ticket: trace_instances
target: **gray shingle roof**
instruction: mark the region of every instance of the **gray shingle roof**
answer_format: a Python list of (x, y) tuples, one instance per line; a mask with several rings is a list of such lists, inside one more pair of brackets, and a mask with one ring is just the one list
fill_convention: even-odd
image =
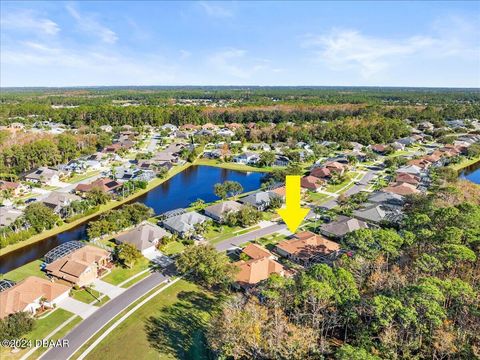
[(196, 212), (192, 211), (193, 212), (189, 212), (175, 216), (166, 219), (163, 223), (166, 227), (180, 233), (184, 233), (193, 230), (195, 225), (199, 223), (203, 223), (208, 218)]
[(155, 245), (155, 241), (160, 239), (168, 234), (168, 232), (156, 225), (146, 221), (129, 231), (119, 235), (115, 237), (118, 242), (124, 243), (128, 243), (135, 246), (138, 250), (142, 251), (151, 247)]

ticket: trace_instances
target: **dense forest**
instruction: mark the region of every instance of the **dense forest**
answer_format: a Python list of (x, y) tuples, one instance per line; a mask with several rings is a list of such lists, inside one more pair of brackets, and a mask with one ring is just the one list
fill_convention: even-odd
[(441, 185), (429, 195), (409, 198), (406, 217), (400, 229), (363, 229), (350, 233), (342, 244), (345, 248), (353, 250), (353, 255), (345, 255), (331, 267), (321, 263), (300, 271), (291, 278), (272, 276), (260, 291), (261, 302), (254, 296), (240, 295), (226, 302), (209, 327), (208, 341), (216, 356), (246, 359), (317, 359), (334, 358), (339, 360), (420, 359), (474, 359), (480, 356), (479, 252), (480, 248), (480, 195), (478, 187), (463, 180), (452, 184)]

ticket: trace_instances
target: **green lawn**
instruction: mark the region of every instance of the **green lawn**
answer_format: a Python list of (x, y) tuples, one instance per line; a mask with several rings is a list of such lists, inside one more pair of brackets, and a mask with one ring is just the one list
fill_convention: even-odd
[(334, 193), (338, 191), (344, 187), (353, 179), (360, 174), (357, 172), (351, 172), (347, 174), (346, 179), (346, 180), (339, 184), (332, 185), (328, 185), (325, 190), (325, 191), (329, 192)]
[(89, 304), (98, 299), (102, 294), (97, 290), (93, 289), (89, 289), (89, 292), (85, 289), (81, 289), (77, 290), (72, 289), (72, 298), (73, 298), (79, 301)]
[(102, 278), (102, 280), (114, 285), (118, 285), (129, 278), (138, 273), (149, 268), (150, 264), (149, 260), (143, 257), (131, 268), (123, 268), (117, 265), (109, 274)]
[(309, 202), (319, 205), (331, 199), (331, 198), (329, 195), (321, 193), (313, 192), (311, 192), (309, 191), (306, 196), (306, 201)]
[(241, 230), (241, 228), (239, 227), (230, 227), (226, 225), (222, 225), (214, 224), (204, 236), (210, 243), (214, 244), (224, 240), (228, 238), (232, 237), (234, 232)]
[(42, 278), (46, 278), (45, 274), (40, 268), (42, 261), (40, 260), (35, 260), (11, 271), (5, 274), (3, 274), (3, 278), (11, 280), (18, 282), (30, 276), (37, 276)]
[(178, 241), (174, 241), (162, 246), (160, 250), (166, 255), (168, 256), (180, 253), (181, 252), (184, 250), (185, 246), (184, 244)]
[(194, 165), (203, 165), (210, 166), (219, 167), (232, 170), (244, 171), (253, 172), (270, 172), (274, 169), (271, 167), (255, 167), (238, 163), (228, 162), (227, 163), (212, 159), (197, 159), (194, 163)]
[[(82, 317), (76, 316), (75, 318), (66, 325), (59, 331), (53, 335), (50, 339), (53, 340), (57, 340), (63, 337), (71, 330), (82, 321)], [(44, 348), (40, 347), (28, 358), (31, 359), (38, 359), (42, 353), (43, 353), (49, 348)]]
[(203, 332), (206, 327), (212, 310), (218, 306), (219, 299), (199, 288), (195, 284), (181, 280), (176, 283), (152, 299), (130, 316), (113, 331), (86, 357), (90, 360), (103, 360), (108, 353), (115, 353), (115, 359), (131, 359), (140, 357), (144, 359), (208, 359), (205, 347)]
[[(27, 340), (36, 340), (45, 338), (49, 334), (57, 327), (59, 326), (68, 319), (75, 314), (73, 314), (63, 309), (57, 309), (49, 315), (44, 318), (40, 319), (35, 322), (34, 328), (31, 332), (24, 336)], [(24, 349), (14, 354), (10, 353), (10, 349), (4, 347), (0, 347), (0, 358), (3, 360), (18, 359), (22, 357), (25, 353), (29, 351), (29, 348)]]
[(272, 251), (276, 244), (286, 239), (288, 237), (285, 235), (283, 235), (275, 233), (274, 234), (257, 239), (256, 242), (271, 251)]
[(104, 295), (100, 300), (101, 301), (97, 301), (92, 305), (99, 307), (103, 305), (110, 300), (109, 296), (108, 295)]
[(123, 288), (127, 288), (138, 282), (143, 279), (152, 274), (150, 272), (146, 272), (138, 276), (127, 282), (121, 286)]
[(456, 164), (453, 164), (449, 166), (455, 170), (459, 171), (464, 168), (474, 164), (480, 161), (480, 157), (470, 158), (466, 158), (466, 157), (462, 159), (462, 161)]
[(82, 174), (77, 174), (70, 178), (69, 178), (67, 182), (70, 183), (74, 183), (87, 179), (96, 175), (100, 174), (100, 171), (92, 171)]

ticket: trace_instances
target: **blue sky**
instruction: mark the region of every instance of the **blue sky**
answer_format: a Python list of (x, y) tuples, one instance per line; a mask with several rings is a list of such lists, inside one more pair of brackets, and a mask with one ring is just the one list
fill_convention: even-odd
[(1, 0), (1, 28), (0, 86), (172, 85), (291, 85), (480, 87), (480, 2), (441, 1), (411, 2), (272, 2), (167, 2), (141, 1), (73, 2), (5, 1)]

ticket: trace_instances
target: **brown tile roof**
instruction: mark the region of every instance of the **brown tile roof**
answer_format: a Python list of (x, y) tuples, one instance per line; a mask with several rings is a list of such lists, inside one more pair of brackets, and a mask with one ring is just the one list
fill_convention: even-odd
[(329, 177), (331, 176), (331, 172), (329, 168), (323, 167), (319, 167), (314, 169), (310, 172), (310, 175), (319, 178), (324, 178)]
[(408, 183), (414, 185), (418, 185), (420, 182), (420, 178), (417, 176), (410, 174), (405, 173), (401, 173), (396, 176), (396, 182), (403, 182)]
[(75, 283), (83, 272), (88, 268), (108, 258), (109, 256), (109, 252), (103, 249), (91, 245), (87, 245), (65, 256), (54, 261), (46, 266), (46, 271), (59, 278), (62, 278)]
[(0, 180), (0, 190), (17, 189), (20, 185), (19, 183), (6, 181)]
[(321, 187), (324, 182), (323, 180), (314, 176), (309, 175), (302, 178), (301, 179), (301, 187), (303, 188), (315, 190)]
[(304, 231), (296, 234), (294, 239), (284, 241), (278, 244), (276, 247), (290, 254), (300, 258), (308, 259), (320, 253), (325, 254), (329, 254), (340, 249), (340, 245), (321, 236), (308, 231)]
[(106, 192), (114, 190), (121, 186), (122, 185), (118, 182), (112, 179), (108, 178), (101, 178), (103, 179), (98, 179), (88, 184), (78, 184), (74, 191), (85, 192), (86, 192), (90, 191), (94, 189), (98, 189), (104, 192)]
[(347, 166), (343, 164), (336, 161), (329, 161), (324, 164), (324, 167), (328, 168), (331, 171), (343, 171), (346, 167)]
[(240, 285), (245, 286), (257, 284), (261, 281), (268, 279), (269, 276), (274, 273), (280, 274), (284, 274), (284, 269), (282, 265), (275, 261), (271, 259), (267, 258), (262, 258), (260, 259), (254, 259), (247, 261), (241, 261), (234, 263), (239, 269), (239, 271), (236, 276), (236, 280)]
[(12, 287), (0, 292), (0, 318), (23, 310), (30, 304), (41, 297), (45, 297), (49, 301), (53, 301), (61, 295), (70, 290), (70, 287), (58, 283), (54, 283), (48, 280), (33, 276), (30, 276)]
[(271, 193), (276, 193), (274, 194), (278, 195), (282, 197), (285, 197), (286, 193), (286, 188), (287, 187), (284, 186), (280, 187), (270, 190)]
[(419, 158), (421, 159), (416, 159), (408, 161), (407, 164), (410, 165), (414, 165), (419, 167), (423, 169), (428, 168), (432, 163), (428, 160), (425, 158)]
[(272, 255), (268, 250), (256, 244), (250, 243), (241, 251), (250, 257), (250, 258), (255, 259), (259, 259), (267, 257), (271, 257)]
[(404, 182), (395, 182), (397, 183), (392, 183), (387, 187), (383, 189), (383, 191), (405, 196), (406, 195), (410, 195), (420, 193), (420, 192), (414, 185)]

